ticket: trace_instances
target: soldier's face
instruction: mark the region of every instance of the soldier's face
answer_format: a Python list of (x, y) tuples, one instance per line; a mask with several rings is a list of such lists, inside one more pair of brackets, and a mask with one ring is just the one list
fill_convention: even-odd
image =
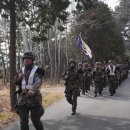
[(102, 65), (99, 65), (99, 68), (102, 68)]
[(88, 65), (85, 65), (84, 64), (83, 69), (88, 68)]
[(25, 58), (23, 61), (23, 62), (25, 66), (29, 66), (32, 65), (33, 62), (32, 59), (28, 58)]
[(70, 67), (75, 67), (75, 63), (70, 63)]
[(113, 66), (113, 63), (110, 63), (110, 66)]
[(98, 64), (97, 63), (96, 68), (100, 68), (100, 65)]
[(79, 64), (78, 69), (82, 69), (83, 68), (81, 64), (80, 66)]

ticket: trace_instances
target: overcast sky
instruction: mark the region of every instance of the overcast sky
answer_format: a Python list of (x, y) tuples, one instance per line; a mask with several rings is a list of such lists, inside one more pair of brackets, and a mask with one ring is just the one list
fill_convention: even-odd
[(100, 0), (103, 1), (108, 4), (110, 8), (114, 10), (115, 7), (119, 5), (119, 1), (121, 0)]
[[(108, 4), (109, 7), (114, 10), (115, 7), (119, 5), (119, 1), (121, 0), (99, 0), (105, 2), (107, 4)], [(75, 3), (73, 3), (71, 7), (68, 8), (73, 8), (75, 7)], [(72, 2), (74, 2), (74, 0), (69, 0)], [(72, 6), (73, 6), (74, 7), (72, 7)]]

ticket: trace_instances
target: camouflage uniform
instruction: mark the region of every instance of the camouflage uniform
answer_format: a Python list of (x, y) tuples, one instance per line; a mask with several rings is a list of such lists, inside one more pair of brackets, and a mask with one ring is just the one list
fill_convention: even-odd
[(85, 89), (83, 85), (83, 70), (82, 63), (79, 63), (78, 66), (77, 73), (78, 71), (79, 80), (77, 81), (79, 81), (78, 85), (79, 83), (79, 87), (82, 91), (82, 94), (86, 95), (85, 94)]
[(107, 77), (106, 79), (107, 75), (105, 65), (102, 69), (103, 73), (102, 80), (102, 89), (106, 87), (107, 85)]
[[(76, 114), (77, 102), (77, 98), (79, 95), (79, 91), (80, 93), (79, 88), (78, 82), (79, 78), (78, 73), (76, 69), (76, 66), (72, 68), (71, 67), (67, 70), (65, 71), (63, 75), (63, 79), (66, 81), (65, 84), (66, 88), (65, 89), (65, 93), (66, 99), (72, 106), (72, 115), (75, 115)], [(75, 61), (71, 60), (69, 63), (69, 64), (72, 63), (76, 64)]]
[(91, 75), (91, 71), (92, 71), (88, 64), (84, 64), (83, 77), (83, 83), (85, 90), (85, 92), (88, 92), (88, 89), (90, 92), (91, 79), (92, 78)]
[[(101, 67), (99, 68), (95, 67), (92, 72), (92, 78), (94, 82), (95, 89), (94, 93), (95, 91), (95, 97), (97, 97), (97, 93), (99, 93), (100, 96), (102, 93), (102, 79), (104, 75), (103, 69)], [(101, 64), (100, 62), (97, 62), (96, 65)]]
[[(112, 65), (113, 66), (109, 65), (106, 70), (109, 84), (109, 91), (111, 96), (113, 96), (114, 93), (115, 95), (117, 84), (117, 70), (118, 70), (116, 66), (114, 64)], [(109, 63), (113, 63), (113, 61), (109, 61)]]
[[(42, 106), (42, 96), (40, 92), (40, 90), (42, 83), (42, 77), (44, 74), (44, 70), (40, 68), (37, 68), (35, 74), (34, 73), (33, 84), (31, 90), (34, 94), (32, 96), (28, 95), (28, 93), (29, 89), (27, 88), (23, 89), (22, 86), (22, 80), (19, 80), (17, 76), (15, 80), (16, 81), (14, 81), (16, 85), (19, 85), (21, 90), (19, 94), (18, 99), (16, 106), (16, 111), (19, 116), (20, 116), (20, 120), (21, 130), (29, 130), (29, 124), (28, 126), (29, 118), (29, 111), (31, 115), (31, 119), (33, 123), (36, 130), (42, 130), (44, 129), (41, 121), (40, 120), (40, 119), (44, 112), (44, 110)], [(29, 76), (31, 75), (31, 72), (34, 67), (34, 65), (30, 65), (32, 66), (25, 67), (24, 70), (23, 78), (25, 79), (26, 85), (28, 85)], [(20, 74), (23, 73), (21, 69)]]

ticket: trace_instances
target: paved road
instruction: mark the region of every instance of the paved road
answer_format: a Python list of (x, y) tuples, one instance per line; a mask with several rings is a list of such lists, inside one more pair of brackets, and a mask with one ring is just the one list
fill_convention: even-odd
[[(130, 75), (129, 78), (122, 83), (120, 87), (119, 87), (115, 96), (111, 97), (110, 97), (108, 92), (108, 88), (104, 89), (103, 96), (95, 98), (93, 96), (93, 90), (88, 94), (85, 96), (81, 96), (78, 100), (78, 104), (77, 115), (73, 116), (69, 115), (71, 114), (71, 106), (64, 100), (61, 101), (47, 108), (45, 114), (42, 118), (43, 123), (45, 128), (45, 130), (130, 130)], [(2, 130), (19, 130), (19, 125), (20, 124), (16, 123), (7, 128)], [(30, 130), (35, 130), (32, 125), (30, 121)]]

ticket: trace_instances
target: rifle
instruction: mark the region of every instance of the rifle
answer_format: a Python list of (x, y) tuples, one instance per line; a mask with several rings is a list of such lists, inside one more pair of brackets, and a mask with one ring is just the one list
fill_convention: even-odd
[[(14, 84), (16, 84), (16, 88), (18, 88), (18, 90), (13, 93), (15, 94), (19, 94), (19, 96), (22, 92), (21, 85), (21, 81), (19, 82), (18, 83), (16, 79), (16, 83), (14, 80)], [(16, 78), (17, 80), (17, 77)]]

